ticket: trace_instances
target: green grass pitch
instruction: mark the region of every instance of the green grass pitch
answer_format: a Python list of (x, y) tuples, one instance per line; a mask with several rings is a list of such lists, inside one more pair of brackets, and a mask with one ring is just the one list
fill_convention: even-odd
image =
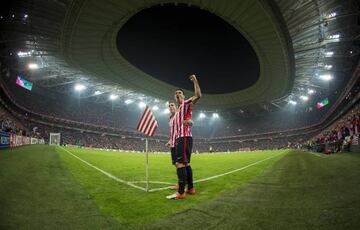
[[(159, 191), (147, 194), (143, 191), (117, 182), (110, 178), (105, 176), (72, 156), (62, 149), (57, 147), (57, 151), (72, 173), (82, 186), (95, 200), (102, 211), (108, 215), (116, 217), (119, 222), (129, 224), (139, 224), (151, 222), (159, 218), (167, 216), (188, 208), (207, 200), (213, 197), (217, 194), (228, 190), (243, 183), (253, 176), (259, 174), (267, 166), (277, 160), (275, 157), (248, 168), (243, 172), (234, 173), (226, 176), (203, 182), (194, 183), (199, 195), (193, 196), (188, 196), (186, 200), (176, 201), (165, 200), (165, 196), (175, 192), (170, 190)], [(145, 181), (145, 154), (141, 153), (125, 153), (102, 151), (74, 148), (67, 148), (68, 151), (95, 166), (125, 181)], [(228, 172), (267, 158), (281, 155), (287, 152), (285, 149), (281, 151), (274, 151), (251, 153), (217, 154), (205, 154), (193, 155), (191, 164), (193, 169), (194, 180), (206, 178)], [(149, 154), (149, 175), (150, 181), (154, 181), (167, 182), (175, 184), (176, 180), (175, 167), (171, 165), (170, 154)], [(154, 184), (150, 184), (151, 188), (165, 187), (169, 185)], [(137, 184), (144, 187), (146, 184)]]
[[(196, 183), (197, 195), (188, 196), (183, 200), (166, 200), (165, 196), (174, 192), (166, 189), (158, 191), (148, 192), (130, 186), (125, 182), (131, 182), (138, 186), (145, 187), (145, 153), (129, 153), (72, 148), (65, 148), (41, 145), (35, 145), (0, 151), (0, 229), (130, 229), (169, 229), (180, 221), (186, 222), (180, 229), (190, 226), (194, 229), (235, 229), (239, 228), (250, 229), (278, 228), (283, 229), (295, 228), (300, 229), (314, 228), (321, 229), (356, 229), (359, 223), (360, 191), (360, 154), (341, 154), (327, 156), (294, 150), (284, 150), (251, 152), (224, 154), (193, 154), (191, 163), (195, 180), (210, 179)], [(157, 181), (149, 185), (151, 189), (162, 188), (176, 182), (175, 168), (171, 164), (169, 154), (149, 154), (149, 169), (150, 181)], [(117, 181), (93, 168), (95, 167), (123, 181)], [(223, 176), (211, 178), (229, 172), (233, 172)]]

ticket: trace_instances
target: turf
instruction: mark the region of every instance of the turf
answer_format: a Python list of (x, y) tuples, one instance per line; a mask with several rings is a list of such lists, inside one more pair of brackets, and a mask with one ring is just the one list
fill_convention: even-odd
[[(217, 154), (213, 154), (193, 155), (192, 162), (193, 171), (195, 180), (205, 178), (233, 170), (270, 157), (279, 155), (279, 156), (260, 163), (248, 168), (240, 173), (236, 173), (194, 185), (199, 193), (196, 197), (188, 196), (186, 201), (170, 201), (165, 199), (166, 195), (173, 193), (173, 191), (167, 190), (147, 194), (143, 191), (116, 182), (112, 179), (107, 177), (75, 158), (59, 147), (58, 150), (59, 154), (81, 185), (96, 202), (102, 211), (116, 219), (122, 224), (129, 225), (150, 223), (183, 210), (188, 209), (198, 204), (208, 200), (223, 192), (242, 184), (252, 177), (261, 173), (265, 168), (269, 166), (287, 152), (286, 150), (278, 151), (269, 151), (253, 153)], [(140, 153), (123, 153), (91, 150), (75, 148), (67, 148), (71, 153), (113, 175), (127, 181), (141, 181), (145, 180), (145, 155)], [(170, 155), (157, 155), (151, 154), (149, 157), (149, 171), (150, 179), (154, 181), (176, 182), (175, 168), (170, 163)], [(156, 184), (151, 187), (159, 187)]]
[(95, 203), (81, 187), (66, 168), (53, 147), (42, 145), (30, 146), (0, 151), (0, 229), (73, 229), (88, 229), (91, 223), (92, 229), (102, 229), (115, 227), (116, 223), (111, 217), (103, 215)]
[[(271, 151), (229, 154), (214, 154), (194, 155), (192, 161), (195, 179), (204, 178), (239, 168), (269, 157), (274, 157), (235, 173), (212, 180), (196, 184), (198, 194), (179, 201), (169, 201), (163, 198), (171, 191), (162, 191), (148, 193), (117, 182), (90, 167), (59, 148), (38, 145), (0, 151), (0, 229), (145, 229), (171, 229), (176, 225), (178, 229), (262, 229), (358, 229), (360, 222), (360, 154), (350, 153), (326, 156), (296, 150), (288, 151)], [(122, 179), (129, 181), (145, 180), (145, 159), (143, 154), (110, 152), (68, 148), (73, 154)], [(170, 162), (169, 155), (150, 155), (150, 179), (168, 182), (175, 182), (175, 171)]]
[[(190, 222), (193, 229), (360, 229), (360, 153), (344, 153), (327, 156), (294, 150), (275, 163), (273, 167), (269, 168), (261, 175), (254, 178), (243, 186), (241, 186), (197, 207), (162, 220), (155, 224), (146, 227), (149, 229), (170, 229), (174, 222)], [(186, 223), (182, 228), (186, 229)]]

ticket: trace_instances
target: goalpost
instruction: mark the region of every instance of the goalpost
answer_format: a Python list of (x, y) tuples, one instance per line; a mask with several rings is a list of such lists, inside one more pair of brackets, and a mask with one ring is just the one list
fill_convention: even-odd
[(60, 145), (60, 140), (61, 134), (59, 133), (50, 133), (49, 144), (50, 145)]

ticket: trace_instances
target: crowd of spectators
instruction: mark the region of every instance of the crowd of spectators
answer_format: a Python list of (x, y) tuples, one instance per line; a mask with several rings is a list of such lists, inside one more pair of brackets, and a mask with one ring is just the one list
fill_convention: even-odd
[(345, 115), (329, 126), (307, 143), (308, 147), (320, 152), (327, 152), (325, 153), (331, 152), (348, 151), (352, 141), (356, 135), (358, 137), (360, 130), (360, 105), (358, 104)]
[[(3, 89), (0, 96), (8, 100), (2, 105), (12, 104), (13, 109), (20, 115), (15, 118), (4, 107), (0, 107), (0, 114), (1, 130), (22, 135), (30, 135), (43, 136), (47, 142), (51, 131), (61, 133), (61, 144), (98, 148), (145, 151), (145, 139), (134, 130), (141, 114), (141, 110), (135, 111), (124, 105), (120, 107), (112, 107), (109, 102), (100, 104), (86, 99), (77, 100), (75, 96), (60, 96), (53, 92), (49, 92), (49, 96), (45, 97), (35, 90), (31, 92), (16, 86), (9, 77), (8, 79), (0, 79)], [(215, 120), (210, 123), (206, 119), (198, 120), (194, 117), (193, 133), (195, 137), (194, 152), (220, 152), (246, 150), (274, 149), (301, 146), (315, 130), (310, 133), (303, 128), (311, 125), (321, 120), (322, 116), (327, 112), (327, 108), (323, 110), (310, 110), (300, 115), (286, 111), (272, 112), (262, 116), (246, 117), (239, 119), (233, 119)], [(308, 146), (323, 145), (330, 143), (337, 143), (348, 144), (351, 137), (359, 134), (359, 106), (356, 106), (347, 116), (340, 119), (307, 143)], [(158, 116), (160, 126), (155, 139), (149, 139), (149, 151), (169, 152), (165, 145), (168, 133), (168, 115)], [(344, 99), (351, 100), (357, 92)], [(339, 147), (334, 151), (339, 151)], [(299, 132), (298, 128), (302, 128)]]
[[(2, 106), (0, 110), (2, 129), (19, 134), (27, 135), (25, 130), (27, 130), (28, 135), (35, 134), (43, 136), (48, 144), (50, 132), (61, 133), (61, 144), (66, 145), (74, 145), (86, 147), (108, 149), (116, 149), (134, 151), (145, 151), (145, 139), (138, 136), (117, 134), (113, 134), (98, 132), (99, 133), (90, 132), (86, 130), (72, 129), (68, 127), (55, 126), (50, 123), (47, 125), (15, 118)], [(294, 148), (300, 147), (303, 142), (307, 140), (309, 134), (302, 134), (278, 133), (278, 135), (259, 135), (252, 138), (242, 138), (238, 136), (219, 138), (196, 138), (194, 144), (194, 152), (224, 152), (231, 151), (276, 149), (293, 147)], [(313, 140), (312, 145), (317, 144), (323, 144), (329, 142), (334, 142), (346, 139), (346, 137), (358, 134), (360, 129), (359, 124), (359, 106), (356, 106), (350, 113), (326, 129)], [(166, 135), (149, 139), (149, 152), (168, 152), (169, 150), (165, 145), (167, 140)]]
[[(28, 133), (33, 135), (37, 134), (45, 138), (47, 143), (49, 140), (50, 132), (57, 132), (61, 133), (61, 144), (68, 145), (73, 145), (96, 148), (111, 149), (117, 149), (135, 151), (145, 151), (145, 139), (138, 135), (132, 135), (135, 133), (109, 133), (104, 130), (97, 130), (100, 132), (92, 132), (86, 129), (86, 127), (82, 129), (63, 122), (58, 122), (54, 125), (49, 119), (42, 119), (46, 124), (41, 124), (30, 120), (27, 113), (23, 114), (26, 120), (25, 123), (28, 128)], [(298, 147), (308, 138), (308, 134), (303, 134), (295, 132), (289, 132), (273, 134), (274, 133), (257, 134), (255, 130), (253, 135), (238, 135), (222, 137), (210, 138), (204, 138), (199, 135), (195, 135), (194, 152), (224, 152), (231, 151), (252, 150), (275, 149), (291, 147)], [(69, 105), (68, 109), (58, 110), (59, 114), (52, 114), (55, 116), (62, 116), (60, 110), (67, 114), (71, 114), (68, 118), (73, 120), (80, 119), (81, 116), (88, 117), (88, 122), (94, 122), (101, 121), (107, 125), (115, 125), (114, 121), (129, 123), (130, 117), (120, 113), (125, 113), (128, 111), (117, 111), (115, 116), (112, 111), (102, 113), (92, 106), (89, 101), (81, 105), (80, 113), (74, 112), (78, 110), (75, 105)], [(158, 136), (154, 139), (149, 139), (149, 151), (154, 152), (167, 152), (169, 151), (165, 144), (167, 141), (167, 134)], [(317, 142), (321, 143), (332, 140), (334, 132), (326, 130), (322, 136), (318, 138)], [(351, 125), (359, 124), (358, 117), (354, 116)], [(347, 127), (341, 127), (344, 133), (351, 132)], [(109, 119), (111, 117), (118, 117), (108, 123), (104, 120)], [(2, 123), (5, 128), (9, 122), (9, 118), (8, 121)], [(354, 133), (358, 132), (358, 128), (353, 128)], [(266, 122), (272, 118), (268, 118), (262, 122)], [(202, 125), (198, 125), (199, 129), (203, 129)], [(124, 130), (130, 127), (122, 126)], [(31, 103), (24, 103), (31, 107)], [(19, 128), (21, 123), (16, 122)], [(226, 125), (235, 125), (230, 122)], [(66, 105), (57, 104), (57, 106), (65, 106)], [(247, 124), (250, 130), (251, 125)], [(92, 117), (97, 117), (94, 121)], [(257, 123), (260, 127), (262, 123)], [(47, 112), (45, 108), (43, 112)], [(21, 128), (18, 130), (25, 130)], [(245, 123), (251, 123), (250, 121)]]
[[(145, 138), (130, 136), (125, 136), (117, 135), (119, 136), (97, 133), (91, 133), (84, 131), (72, 130), (56, 127), (37, 125), (37, 130), (45, 137), (47, 144), (49, 141), (50, 132), (56, 133), (60, 133), (61, 137), (60, 145), (73, 145), (85, 147), (107, 149), (114, 149), (132, 151), (145, 151)], [(287, 136), (277, 137), (273, 139), (271, 138), (263, 138), (248, 140), (221, 140), (213, 141), (215, 140), (195, 139), (193, 149), (194, 153), (213, 152), (244, 151), (289, 148), (297, 148), (305, 139), (307, 135), (303, 134), (301, 135)], [(160, 137), (148, 138), (148, 151), (153, 152), (169, 152), (169, 150), (166, 146), (167, 139)]]
[(28, 130), (21, 122), (9, 113), (1, 103), (0, 104), (0, 131), (8, 132), (12, 134), (21, 135), (27, 135), (28, 131), (27, 133)]
[(292, 148), (300, 148), (303, 142), (307, 140), (308, 136), (308, 133), (298, 133), (300, 134), (288, 135), (280, 135), (272, 137), (261, 137), (253, 139), (240, 139), (236, 140), (232, 139), (212, 140), (205, 142), (200, 142), (197, 146), (196, 150), (200, 152), (207, 152), (211, 151), (216, 152), (239, 151), (265, 150), (275, 149)]
[[(12, 82), (5, 82), (8, 89), (9, 95), (17, 105), (19, 105), (34, 114), (40, 114), (39, 119), (64, 123), (70, 123), (73, 127), (75, 122), (79, 122), (83, 126), (100, 126), (105, 133), (108, 128), (117, 128), (116, 132), (127, 131), (135, 132), (135, 128), (142, 111), (132, 104), (128, 106), (124, 104), (119, 107), (112, 107), (110, 102), (102, 103), (98, 103), (85, 99), (78, 100), (75, 96), (56, 96), (54, 92), (45, 97), (35, 89), (31, 92), (17, 86)], [(322, 110), (309, 112), (300, 115), (285, 111), (281, 111), (270, 113), (263, 115), (245, 117), (240, 119), (220, 119), (213, 121), (209, 119), (205, 119), (201, 120), (197, 119), (197, 111), (194, 111), (194, 122), (193, 133), (195, 137), (210, 138), (246, 135), (299, 128), (316, 123), (326, 112), (326, 108)], [(157, 119), (160, 124), (156, 134), (167, 135), (168, 129), (168, 116), (163, 114), (162, 111), (156, 113)]]

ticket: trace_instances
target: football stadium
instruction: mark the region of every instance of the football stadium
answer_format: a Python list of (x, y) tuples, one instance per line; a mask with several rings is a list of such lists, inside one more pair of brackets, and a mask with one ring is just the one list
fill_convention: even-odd
[(124, 0), (15, 0), (2, 2), (0, 12), (0, 229), (287, 229), (360, 229), (360, 103), (360, 54), (360, 2), (355, 0)]

